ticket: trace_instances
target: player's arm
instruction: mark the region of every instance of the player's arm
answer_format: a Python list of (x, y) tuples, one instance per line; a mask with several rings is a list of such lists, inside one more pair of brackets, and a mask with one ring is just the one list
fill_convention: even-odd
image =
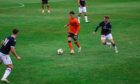
[(109, 25), (110, 30), (112, 27), (111, 22)]
[(95, 34), (101, 26), (102, 24), (101, 22), (95, 29), (93, 32), (93, 34)]
[(11, 46), (11, 52), (17, 60), (20, 60), (21, 58), (22, 57), (18, 56), (15, 50), (15, 47), (13, 46)]
[(68, 23), (63, 27), (69, 27), (70, 25), (70, 23)]
[(79, 20), (76, 20), (75, 25), (77, 26), (77, 30), (75, 34), (75, 35), (79, 35), (78, 34), (80, 30), (80, 25), (78, 21)]
[(80, 0), (78, 0), (78, 6), (81, 7)]

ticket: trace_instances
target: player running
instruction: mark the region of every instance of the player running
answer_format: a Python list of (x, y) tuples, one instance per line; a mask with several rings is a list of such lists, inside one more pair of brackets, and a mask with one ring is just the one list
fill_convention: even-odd
[(13, 29), (13, 34), (10, 36), (6, 38), (4, 38), (6, 39), (2, 41), (1, 45), (2, 45), (0, 49), (0, 64), (3, 63), (7, 66), (7, 67), (3, 76), (1, 80), (2, 82), (9, 83), (9, 81), (7, 79), (11, 72), (13, 68), (12, 60), (11, 59), (9, 55), (10, 52), (14, 55), (17, 60), (20, 60), (21, 58), (22, 57), (18, 56), (15, 50), (16, 40), (17, 35), (19, 31), (17, 29)]
[(48, 3), (48, 0), (42, 0), (42, 13), (46, 12), (44, 11), (45, 3), (47, 7), (47, 12), (50, 13), (50, 7)]
[(76, 14), (72, 11), (68, 14), (70, 14), (70, 18), (69, 23), (64, 27), (69, 27), (68, 32), (68, 44), (70, 48), (70, 54), (74, 54), (74, 49), (72, 44), (72, 40), (74, 40), (74, 42), (78, 48), (78, 52), (81, 52), (81, 47), (78, 41), (78, 34), (80, 30), (80, 25), (77, 19), (77, 17), (76, 19), (74, 15)]
[(86, 4), (86, 0), (78, 0), (79, 9), (78, 20), (80, 24), (80, 18), (82, 13), (83, 13), (85, 18), (85, 22), (90, 22), (88, 20), (87, 11)]
[[(101, 27), (101, 41), (103, 45), (106, 45), (111, 47), (111, 45), (114, 47), (115, 53), (118, 53), (118, 50), (116, 45), (113, 39), (113, 37), (111, 33), (112, 27), (111, 22), (110, 24), (109, 18), (110, 17), (106, 16), (104, 17), (104, 21), (103, 21), (98, 25), (93, 33), (95, 34), (97, 30)], [(107, 42), (108, 39), (110, 42)]]

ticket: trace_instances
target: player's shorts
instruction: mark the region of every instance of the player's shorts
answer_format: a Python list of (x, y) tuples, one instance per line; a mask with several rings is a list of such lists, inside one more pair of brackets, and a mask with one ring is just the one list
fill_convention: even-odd
[(85, 7), (79, 7), (79, 13), (86, 13), (87, 12), (87, 8)]
[(75, 35), (71, 33), (68, 33), (68, 37), (70, 37), (75, 41), (79, 40), (78, 39), (78, 35)]
[(42, 4), (48, 4), (48, 0), (42, 0)]
[(111, 33), (106, 35), (101, 35), (101, 40), (104, 40), (109, 39), (109, 40), (113, 39), (113, 37)]
[(2, 61), (5, 65), (12, 64), (12, 61), (9, 55), (6, 55), (0, 52), (0, 63)]

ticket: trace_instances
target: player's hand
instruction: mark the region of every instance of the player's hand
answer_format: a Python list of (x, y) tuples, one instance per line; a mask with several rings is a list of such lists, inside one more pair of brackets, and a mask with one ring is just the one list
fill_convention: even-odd
[(16, 57), (17, 60), (21, 60), (21, 57), (19, 56)]
[(67, 26), (68, 25), (64, 25), (65, 29)]
[(68, 25), (64, 25), (65, 28), (69, 26)]

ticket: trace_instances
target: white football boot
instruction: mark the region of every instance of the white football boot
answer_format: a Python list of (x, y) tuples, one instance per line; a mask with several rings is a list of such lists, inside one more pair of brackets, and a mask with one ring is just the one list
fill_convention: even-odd
[(74, 54), (75, 53), (73, 49), (72, 51), (71, 49), (70, 54)]
[(10, 83), (11, 82), (6, 79), (1, 79), (2, 82), (6, 83)]
[(44, 10), (42, 10), (42, 14), (44, 14)]
[(81, 46), (79, 49), (78, 47), (78, 53), (80, 53), (82, 48)]

